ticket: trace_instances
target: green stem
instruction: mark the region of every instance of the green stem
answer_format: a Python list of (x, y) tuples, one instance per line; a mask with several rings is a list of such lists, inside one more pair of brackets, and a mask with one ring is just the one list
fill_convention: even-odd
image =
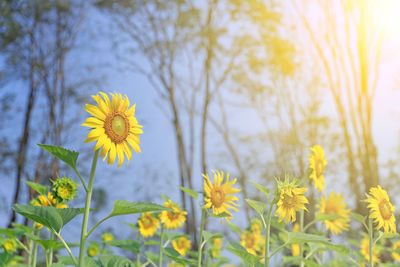
[(162, 263), (163, 251), (163, 232), (164, 228), (162, 224), (161, 226), (160, 242), (159, 249), (159, 267), (162, 267)]
[[(51, 265), (53, 261), (53, 250), (54, 249), (50, 248), (49, 253), (49, 264)], [(53, 240), (54, 238), (54, 234), (55, 233), (51, 232), (50, 240)]]
[(269, 257), (270, 259), (269, 252), (270, 229), (271, 221), (271, 217), (273, 206), (273, 204), (271, 204), (271, 208), (270, 206), (267, 216), (266, 223), (266, 230), (265, 247), (264, 264), (265, 267), (268, 267), (269, 265)]
[(37, 259), (38, 246), (37, 242), (34, 242), (33, 254), (32, 259), (32, 267), (36, 267)]
[(70, 248), (66, 242), (65, 241), (60, 234), (56, 233), (55, 233), (56, 235), (62, 243), (66, 249), (73, 261), (76, 266), (78, 263), (76, 259), (73, 255)]
[(84, 187), (84, 188), (87, 194), (88, 190), (88, 189), (84, 181), (79, 172), (75, 167), (74, 170), (80, 179), (81, 182)]
[(85, 208), (84, 216), (82, 226), (81, 236), (80, 243), (79, 262), (78, 266), (83, 267), (83, 262), (86, 246), (86, 241), (87, 237), (86, 235), (88, 222), (90, 207), (91, 200), (93, 187), (94, 177), (95, 172), (99, 153), (99, 150), (96, 150), (94, 153), (91, 169), (90, 174), (88, 186), (88, 190), (86, 195)]
[(372, 220), (373, 219), (369, 218), (369, 223), (368, 227), (369, 235), (369, 266), (372, 267), (373, 267), (373, 248), (374, 244), (373, 235), (373, 227)]
[(202, 255), (202, 247), (203, 249), (202, 242), (203, 236), (202, 236), (204, 228), (205, 223), (206, 211), (205, 209), (202, 209), (201, 220), (200, 231), (199, 236), (198, 253), (198, 267), (201, 267)]
[(46, 267), (50, 266), (49, 265), (48, 260), (48, 254), (46, 249), (45, 251), (45, 259)]
[[(138, 267), (141, 266), (141, 247), (139, 247), (139, 251), (137, 257), (136, 264), (137, 262), (136, 266)], [(138, 240), (140, 246), (141, 243), (141, 236), (139, 232), (138, 234)]]
[(90, 231), (86, 234), (86, 238), (88, 238), (93, 231), (94, 230), (103, 222), (108, 219), (112, 217), (108, 216), (106, 217), (100, 221), (90, 229)]

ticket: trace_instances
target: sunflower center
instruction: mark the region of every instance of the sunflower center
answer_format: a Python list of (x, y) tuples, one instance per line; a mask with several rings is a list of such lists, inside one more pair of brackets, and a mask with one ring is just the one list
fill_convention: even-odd
[(322, 175), (324, 166), (323, 167), (323, 163), (321, 159), (317, 159), (316, 162), (316, 167), (315, 172), (316, 170), (316, 176), (318, 177)]
[(179, 212), (167, 212), (167, 215), (170, 220), (173, 221), (178, 219), (180, 214)]
[(283, 201), (286, 207), (292, 208), (293, 207), (296, 205), (296, 200), (295, 195), (291, 195), (285, 194), (284, 197)]
[(255, 239), (253, 235), (254, 234), (248, 234), (247, 238), (246, 243), (247, 248), (251, 248), (250, 249), (254, 247), (255, 243)]
[(6, 251), (8, 251), (13, 250), (14, 246), (11, 242), (5, 242), (4, 247)]
[(130, 129), (129, 120), (125, 115), (118, 112), (115, 112), (108, 115), (105, 120), (104, 125), (105, 132), (112, 142), (116, 143), (120, 143), (126, 139), (129, 133), (129, 127)]
[(70, 189), (65, 187), (59, 187), (57, 191), (59, 196), (64, 199), (69, 197), (71, 192), (70, 193)]
[(332, 205), (327, 205), (325, 209), (325, 213), (328, 214), (338, 214), (338, 212), (336, 206)]
[(147, 228), (151, 226), (151, 220), (148, 218), (144, 218), (143, 220), (143, 224), (145, 228)]
[(387, 220), (391, 218), (392, 214), (391, 208), (390, 205), (387, 200), (384, 200), (379, 203), (379, 210), (381, 215), (384, 220)]
[(225, 198), (225, 194), (222, 188), (218, 186), (212, 188), (211, 193), (211, 201), (213, 205), (217, 208), (221, 207), (224, 202)]

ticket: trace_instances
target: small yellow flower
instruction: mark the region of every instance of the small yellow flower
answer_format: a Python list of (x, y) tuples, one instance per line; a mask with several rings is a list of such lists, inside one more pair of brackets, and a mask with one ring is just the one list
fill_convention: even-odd
[(34, 225), (34, 227), (38, 230), (42, 229), (43, 227), (43, 225), (39, 223), (35, 222)]
[(82, 126), (85, 126), (93, 128), (89, 133), (85, 142), (86, 143), (97, 141), (94, 150), (102, 149), (100, 155), (104, 157), (103, 162), (108, 157), (108, 164), (113, 164), (118, 155), (118, 167), (120, 167), (124, 160), (124, 152), (126, 155), (129, 162), (132, 156), (132, 147), (135, 152), (140, 153), (141, 151), (139, 145), (140, 144), (139, 135), (143, 133), (142, 129), (134, 115), (135, 111), (135, 105), (129, 108), (130, 104), (129, 100), (126, 95), (123, 98), (121, 94), (114, 94), (110, 93), (112, 100), (110, 100), (109, 96), (103, 92), (99, 92), (100, 95), (93, 95), (94, 100), (97, 102), (98, 106), (86, 104), (85, 110), (93, 116), (86, 119)]
[(37, 206), (54, 206), (56, 204), (56, 200), (53, 196), (51, 192), (48, 192), (47, 197), (43, 195), (39, 195), (37, 199), (34, 201), (34, 205)]
[(108, 242), (114, 240), (114, 236), (110, 233), (104, 233), (101, 235), (102, 241), (103, 242)]
[(6, 252), (11, 254), (12, 253), (16, 251), (17, 249), (17, 244), (15, 240), (13, 239), (7, 238), (9, 239), (6, 239), (3, 243), (3, 247)]
[(263, 251), (264, 247), (264, 239), (260, 234), (251, 232), (252, 231), (245, 230), (241, 235), (241, 245), (250, 253), (254, 255), (261, 255)]
[(177, 239), (173, 240), (172, 243), (173, 248), (181, 255), (184, 256), (186, 255), (189, 250), (190, 252), (191, 247), (191, 243), (189, 239), (187, 237), (183, 236)]
[(334, 234), (340, 234), (343, 230), (348, 232), (350, 219), (349, 212), (350, 214), (350, 209), (346, 209), (347, 205), (344, 201), (344, 199), (339, 192), (336, 196), (332, 191), (327, 199), (324, 195), (322, 198), (321, 204), (316, 206), (320, 209), (321, 213), (338, 215), (344, 218), (340, 218), (331, 220), (325, 220), (326, 228)]
[(229, 173), (227, 174), (225, 183), (223, 183), (224, 177), (224, 172), (221, 172), (213, 170), (214, 178), (214, 185), (210, 180), (208, 174), (201, 174), (204, 178), (205, 202), (204, 208), (212, 208), (213, 214), (217, 215), (225, 212), (231, 216), (229, 217), (225, 217), (228, 221), (232, 218), (232, 214), (228, 210), (228, 208), (237, 211), (239, 206), (235, 201), (238, 201), (238, 198), (232, 195), (240, 191), (241, 190), (231, 187), (236, 183), (237, 179), (230, 181), (229, 178)]
[(394, 250), (392, 253), (392, 257), (399, 262), (400, 262), (400, 240), (396, 242), (395, 242), (393, 246), (393, 250)]
[[(300, 248), (299, 244), (295, 243), (296, 244), (292, 244), (291, 247), (292, 252), (292, 256), (296, 257), (300, 255)], [(298, 232), (300, 231), (300, 227), (298, 223), (295, 223), (293, 227), (293, 232)]]
[(250, 226), (250, 230), (254, 233), (261, 234), (263, 229), (262, 226), (262, 222), (257, 218), (252, 220), (251, 219)]
[[(369, 262), (370, 259), (369, 254), (369, 239), (367, 238), (363, 238), (361, 241), (360, 249), (360, 253), (364, 256), (367, 262)], [(380, 262), (379, 255), (378, 251), (373, 246), (373, 255), (372, 259), (374, 264)]]
[(91, 243), (87, 250), (87, 255), (91, 257), (94, 257), (98, 255), (99, 251), (99, 247), (96, 242), (95, 244), (94, 242), (92, 243)]
[(393, 213), (395, 210), (395, 206), (392, 206), (388, 195), (385, 189), (384, 191), (379, 185), (376, 187), (372, 187), (369, 192), (369, 197), (364, 201), (368, 203), (368, 207), (370, 210), (370, 218), (373, 218), (375, 223), (377, 224), (376, 229), (378, 230), (383, 228), (385, 233), (396, 233), (395, 217)]
[(172, 211), (163, 211), (160, 216), (161, 222), (164, 223), (166, 229), (175, 229), (182, 226), (186, 219), (187, 212), (186, 211), (182, 211), (179, 206), (175, 203), (173, 203), (169, 198), (168, 202), (164, 202), (163, 205), (168, 208), (172, 209)]
[(315, 188), (316, 188), (321, 192), (325, 187), (325, 180), (323, 175), (325, 166), (326, 166), (327, 162), (324, 156), (324, 151), (322, 147), (318, 145), (314, 145), (316, 146), (311, 147), (312, 154), (309, 154), (308, 157), (309, 157), (310, 169), (312, 169), (312, 172), (310, 176), (310, 179), (314, 180), (315, 184)]
[(159, 220), (152, 215), (151, 212), (146, 212), (144, 213), (143, 213), (138, 221), (139, 229), (140, 234), (145, 238), (153, 236), (155, 233), (157, 228), (159, 228)]
[(298, 188), (296, 184), (293, 182), (290, 183), (285, 181), (284, 183), (278, 185), (279, 191), (279, 199), (277, 203), (277, 210), (275, 211), (275, 215), (280, 216), (278, 220), (280, 223), (284, 218), (287, 223), (289, 223), (291, 219), (293, 223), (296, 221), (296, 212), (302, 210), (307, 210), (304, 205), (309, 203), (305, 196), (303, 195), (307, 190), (307, 188)]
[(66, 204), (62, 203), (58, 203), (56, 206), (56, 208), (61, 209), (69, 208), (68, 207)]

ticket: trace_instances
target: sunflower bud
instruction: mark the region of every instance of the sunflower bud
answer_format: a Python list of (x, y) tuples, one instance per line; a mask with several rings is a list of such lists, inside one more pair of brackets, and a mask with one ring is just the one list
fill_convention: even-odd
[(77, 192), (77, 188), (79, 185), (68, 177), (68, 178), (64, 176), (64, 177), (56, 179), (58, 180), (53, 181), (53, 185), (51, 189), (52, 189), (53, 193), (59, 202), (63, 201), (67, 202), (75, 198)]

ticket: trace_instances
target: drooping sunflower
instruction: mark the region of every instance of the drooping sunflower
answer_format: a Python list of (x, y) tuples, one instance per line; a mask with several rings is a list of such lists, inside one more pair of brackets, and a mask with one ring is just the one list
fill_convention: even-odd
[(166, 211), (168, 210), (162, 211), (162, 212), (160, 216), (161, 221), (164, 225), (166, 229), (175, 229), (182, 226), (186, 219), (187, 212), (180, 209), (180, 207), (169, 199), (168, 201), (163, 203), (164, 206), (168, 208), (172, 209), (172, 211)]
[(139, 229), (140, 234), (145, 238), (150, 237), (154, 235), (157, 229), (160, 225), (159, 226), (159, 221), (155, 216), (150, 213), (152, 212), (146, 212), (144, 213), (143, 213), (138, 221)]
[(260, 256), (263, 254), (264, 248), (264, 238), (258, 233), (256, 233), (246, 230), (241, 234), (241, 245), (251, 254)]
[(343, 230), (348, 232), (350, 219), (349, 212), (350, 214), (350, 209), (346, 209), (347, 205), (344, 201), (344, 199), (339, 192), (337, 195), (332, 191), (327, 199), (324, 195), (321, 199), (321, 204), (316, 206), (318, 207), (320, 212), (326, 214), (332, 214), (341, 216), (341, 218), (334, 219), (330, 220), (325, 220), (326, 228), (334, 234), (340, 234)]
[(108, 242), (114, 240), (114, 236), (110, 233), (106, 232), (105, 234), (104, 232), (101, 236), (101, 238), (103, 243)]
[[(361, 241), (360, 249), (360, 253), (364, 256), (367, 262), (369, 262), (370, 258), (369, 251), (369, 239), (367, 238), (363, 238)], [(374, 264), (380, 262), (379, 256), (379, 252), (377, 251), (375, 247), (373, 247), (373, 253), (372, 260)]]
[[(292, 256), (296, 257), (300, 255), (300, 248), (299, 244), (295, 243), (291, 245)], [(300, 225), (297, 223), (295, 223), (292, 230), (294, 232), (299, 232), (300, 230)]]
[(140, 141), (139, 135), (143, 133), (142, 129), (134, 115), (135, 113), (135, 105), (129, 108), (130, 104), (129, 100), (126, 95), (123, 98), (121, 94), (116, 93), (114, 94), (110, 93), (112, 100), (104, 92), (99, 92), (100, 95), (93, 95), (94, 100), (97, 102), (98, 106), (86, 104), (85, 110), (93, 116), (86, 119), (82, 126), (85, 126), (93, 128), (89, 133), (85, 142), (86, 143), (97, 141), (94, 150), (102, 149), (99, 155), (104, 156), (103, 162), (108, 157), (108, 164), (113, 164), (118, 154), (118, 167), (121, 166), (124, 160), (124, 152), (129, 162), (131, 160), (132, 154), (132, 148), (137, 153), (141, 152), (139, 145)]
[(395, 207), (391, 203), (387, 192), (378, 185), (377, 187), (371, 187), (369, 193), (369, 197), (364, 201), (368, 203), (368, 207), (370, 210), (370, 218), (373, 218), (375, 223), (377, 224), (376, 229), (378, 230), (383, 228), (385, 233), (396, 233), (395, 218), (393, 212), (395, 211)]
[(396, 241), (398, 242), (395, 242), (392, 248), (393, 249), (392, 256), (396, 261), (400, 262), (400, 240)]
[(240, 191), (241, 190), (231, 187), (236, 183), (237, 179), (229, 181), (229, 173), (227, 173), (225, 183), (223, 183), (224, 179), (224, 172), (221, 172), (213, 170), (214, 178), (214, 184), (212, 184), (209, 178), (208, 174), (201, 174), (204, 178), (204, 185), (205, 195), (204, 199), (205, 203), (204, 208), (212, 208), (213, 214), (217, 215), (225, 212), (231, 216), (229, 217), (224, 217), (229, 221), (230, 218), (232, 218), (232, 214), (227, 209), (232, 209), (238, 211), (236, 207), (240, 206), (234, 201), (238, 201), (238, 198), (232, 195)]
[(210, 252), (212, 258), (216, 258), (219, 257), (220, 253), (220, 252), (222, 249), (222, 245), (223, 243), (222, 238), (214, 238), (211, 243)]
[(325, 167), (327, 164), (327, 162), (324, 156), (324, 151), (322, 147), (318, 145), (316, 145), (310, 148), (311, 152), (313, 153), (308, 155), (309, 159), (310, 167), (309, 167), (312, 171), (310, 175), (310, 179), (314, 180), (315, 186), (316, 189), (321, 192), (325, 187), (325, 180), (323, 175)]
[(307, 199), (304, 195), (308, 188), (301, 187), (297, 187), (296, 182), (290, 182), (286, 181), (284, 182), (278, 182), (278, 195), (277, 208), (274, 215), (279, 216), (278, 222), (281, 222), (284, 218), (287, 224), (291, 219), (294, 223), (296, 220), (296, 212), (302, 210), (307, 210), (305, 204), (309, 203)]
[(180, 255), (185, 256), (187, 253), (191, 248), (191, 242), (187, 237), (183, 236), (180, 237), (172, 241), (172, 245), (173, 247)]

